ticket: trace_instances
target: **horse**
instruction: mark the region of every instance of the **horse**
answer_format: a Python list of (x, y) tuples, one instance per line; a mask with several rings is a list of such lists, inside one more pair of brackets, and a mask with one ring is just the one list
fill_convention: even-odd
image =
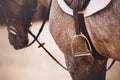
[[(74, 57), (72, 53), (71, 45), (72, 43), (71, 43), (73, 39), (76, 34), (75, 29), (75, 22), (74, 17), (64, 12), (64, 10), (62, 10), (58, 4), (57, 0), (53, 0), (51, 8), (50, 17), (50, 31), (56, 43), (63, 53), (64, 53), (67, 67), (68, 68), (73, 80), (105, 80), (106, 73), (106, 69), (107, 59), (110, 58), (120, 61), (120, 56), (119, 52), (120, 46), (119, 42), (120, 30), (119, 25), (120, 27), (120, 22), (119, 16), (120, 18), (119, 12), (120, 14), (120, 9), (119, 4), (120, 6), (120, 1), (118, 0), (114, 0), (116, 1), (111, 0), (110, 4), (105, 8), (99, 11), (88, 17), (84, 18), (85, 20), (86, 27), (93, 46), (96, 50), (95, 52), (92, 52), (96, 55), (92, 55), (93, 57), (93, 59), (89, 58), (90, 56), (82, 56)], [(82, 50), (83, 51), (88, 51), (87, 47), (85, 46), (85, 42), (83, 39), (79, 39), (77, 37), (74, 43), (77, 46), (73, 47), (78, 51)], [(78, 46), (78, 43), (79, 44), (81, 45)], [(67, 0), (69, 1), (71, 0)], [(71, 1), (72, 3), (72, 0)]]
[[(72, 48), (76, 51), (82, 50), (83, 51), (89, 51), (85, 39), (81, 37), (77, 37), (72, 44), (76, 44), (72, 46), (71, 47), (72, 43), (71, 42), (76, 34), (75, 31), (75, 21), (73, 17), (65, 13), (60, 7), (57, 2), (57, 0), (53, 0), (52, 5), (50, 11), (50, 16), (49, 20), (50, 24), (50, 31), (56, 43), (63, 53), (64, 53), (67, 67), (67, 69), (72, 77), (73, 80), (105, 80), (106, 72), (106, 66), (108, 58), (112, 58), (119, 61), (120, 60), (119, 51), (119, 27), (117, 26), (120, 26), (118, 17), (120, 17), (118, 14), (120, 13), (120, 9), (119, 7), (120, 1), (116, 0), (111, 2), (106, 8), (86, 18), (85, 17), (85, 22), (87, 30), (94, 48), (96, 49), (94, 51), (93, 49), (94, 56), (91, 52), (89, 55), (77, 56), (73, 56), (73, 52), (71, 48)], [(4, 11), (3, 11), (6, 17), (6, 23), (7, 25), (10, 44), (14, 46), (15, 49), (19, 49), (24, 48), (28, 45), (28, 34), (32, 17), (36, 11), (37, 9), (38, 4), (38, 0), (1, 0), (0, 3), (5, 5), (1, 5), (4, 6)], [(115, 42), (112, 41), (114, 38)], [(108, 37), (111, 36), (111, 38)]]

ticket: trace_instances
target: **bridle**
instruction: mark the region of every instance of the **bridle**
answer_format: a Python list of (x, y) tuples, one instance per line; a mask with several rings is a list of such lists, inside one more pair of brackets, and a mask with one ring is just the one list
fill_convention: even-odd
[[(44, 20), (43, 21), (42, 25), (41, 26), (37, 35), (36, 37), (29, 29), (28, 32), (34, 39), (33, 41), (29, 43), (26, 47), (28, 47), (32, 45), (33, 44), (35, 43), (33, 42), (37, 42), (39, 44), (38, 48), (43, 48), (46, 52), (46, 54), (47, 52), (49, 56), (57, 63), (63, 68), (68, 71), (70, 71), (65, 67), (52, 55), (44, 46), (45, 43), (41, 43), (38, 39), (38, 38), (40, 35), (42, 31), (47, 20), (47, 18), (49, 15), (50, 10), (52, 2), (52, 0), (50, 2), (49, 8)], [(77, 22), (76, 25), (77, 23), (76, 27), (77, 25), (76, 34), (80, 34), (81, 32), (78, 22), (78, 15), (76, 13), (76, 12), (75, 10), (74, 15), (76, 15), (76, 16), (73, 17), (77, 20), (74, 20)], [(10, 31), (14, 34), (18, 36), (19, 36), (17, 33), (16, 29), (12, 26), (9, 26)], [(116, 60), (114, 60), (107, 70), (107, 71), (111, 68), (115, 61)], [(35, 8), (35, 9), (32, 10), (35, 11), (39, 8)], [(28, 24), (28, 26), (31, 26), (31, 24)], [(21, 5), (18, 6), (22, 8), (24, 7), (21, 7)], [(14, 0), (11, 1), (13, 1), (17, 4)], [(79, 0), (74, 0), (77, 1)], [(61, 0), (57, 0), (59, 1)], [(80, 16), (82, 16), (81, 14)], [(77, 6), (76, 7), (77, 9)], [(77, 32), (77, 30), (78, 30), (78, 31)]]

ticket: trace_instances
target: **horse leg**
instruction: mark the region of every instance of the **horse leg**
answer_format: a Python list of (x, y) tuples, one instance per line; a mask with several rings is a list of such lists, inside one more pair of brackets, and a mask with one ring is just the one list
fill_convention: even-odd
[(76, 58), (72, 56), (68, 55), (65, 55), (66, 63), (67, 67), (69, 70), (69, 72), (72, 78), (72, 80), (105, 80), (106, 73), (106, 69), (107, 59), (104, 58), (100, 60), (101, 59), (94, 59), (94, 61), (92, 64), (89, 60), (89, 57), (87, 56), (76, 57)]

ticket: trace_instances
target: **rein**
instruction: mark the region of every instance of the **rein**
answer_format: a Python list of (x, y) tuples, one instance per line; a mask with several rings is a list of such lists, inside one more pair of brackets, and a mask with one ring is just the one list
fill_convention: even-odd
[(28, 32), (34, 39), (32, 42), (27, 45), (27, 47), (32, 45), (36, 40), (39, 45), (38, 48), (40, 48), (40, 47), (44, 49), (47, 54), (59, 65), (64, 69), (67, 71), (70, 71), (64, 66), (52, 55), (44, 46), (45, 43), (40, 43), (40, 40), (39, 42), (38, 38), (40, 35), (44, 27), (47, 20), (47, 18), (49, 15), (52, 2), (52, 0), (50, 2), (50, 4), (48, 10), (48, 11), (42, 24), (40, 29), (39, 30), (38, 34), (37, 35), (36, 37), (30, 30)]

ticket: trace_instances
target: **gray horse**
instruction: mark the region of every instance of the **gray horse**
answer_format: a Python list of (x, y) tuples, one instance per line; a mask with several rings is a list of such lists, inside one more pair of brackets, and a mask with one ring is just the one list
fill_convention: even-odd
[[(71, 43), (73, 38), (75, 35), (75, 22), (73, 18), (73, 16), (71, 16), (65, 13), (60, 7), (57, 2), (57, 0), (53, 0), (53, 3), (51, 8), (50, 19), (50, 31), (52, 35), (59, 47), (63, 52), (65, 56), (66, 63), (73, 80), (105, 80), (106, 70), (106, 66), (107, 60), (108, 58), (112, 58), (118, 60), (120, 60), (120, 39), (119, 41), (120, 33), (120, 27), (119, 29), (120, 23), (120, 9), (119, 4), (120, 6), (120, 1), (118, 0), (112, 0), (110, 4), (104, 9), (86, 18), (85, 19), (86, 27), (91, 39), (93, 44), (95, 48), (98, 52), (100, 54), (101, 58), (97, 58), (95, 55), (93, 59), (88, 58), (90, 57), (89, 56), (85, 56), (75, 57), (72, 55), (71, 47)], [(81, 49), (77, 49), (79, 48), (76, 45), (76, 49), (79, 50), (87, 51), (87, 48), (84, 46), (85, 42), (81, 40), (81, 42), (78, 40), (75, 42), (81, 44)]]

